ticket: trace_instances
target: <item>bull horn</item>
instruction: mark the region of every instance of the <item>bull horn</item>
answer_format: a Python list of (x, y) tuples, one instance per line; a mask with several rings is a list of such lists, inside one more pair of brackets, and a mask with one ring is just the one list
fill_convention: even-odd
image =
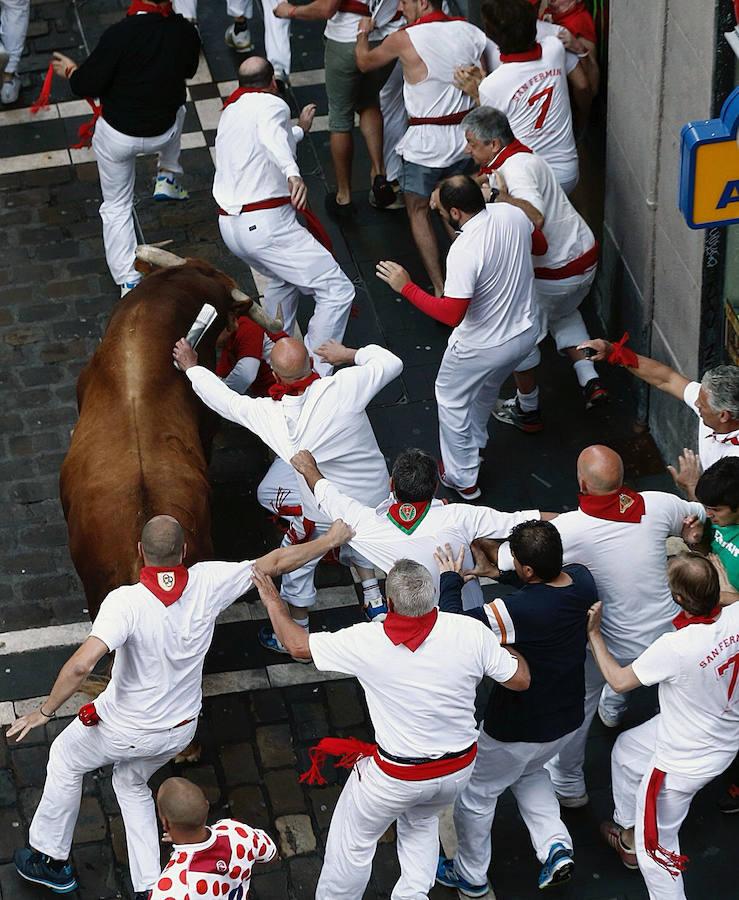
[(180, 266), (186, 264), (186, 259), (168, 251), (156, 246), (144, 244), (136, 247), (136, 258), (157, 267), (166, 268)]
[(246, 294), (237, 288), (231, 290), (231, 298), (237, 303), (250, 303), (246, 314), (260, 326), (269, 332), (277, 332), (282, 330), (283, 324), (279, 319), (274, 319), (270, 318), (262, 307)]

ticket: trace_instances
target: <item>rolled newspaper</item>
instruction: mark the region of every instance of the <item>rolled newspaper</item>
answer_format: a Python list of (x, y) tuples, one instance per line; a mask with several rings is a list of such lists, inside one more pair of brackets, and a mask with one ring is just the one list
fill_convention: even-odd
[[(189, 330), (185, 338), (192, 348), (195, 349), (206, 331), (213, 323), (216, 319), (218, 314), (216, 310), (212, 305), (205, 303), (198, 314), (193, 324)], [(178, 370), (180, 367), (175, 360), (174, 365)]]

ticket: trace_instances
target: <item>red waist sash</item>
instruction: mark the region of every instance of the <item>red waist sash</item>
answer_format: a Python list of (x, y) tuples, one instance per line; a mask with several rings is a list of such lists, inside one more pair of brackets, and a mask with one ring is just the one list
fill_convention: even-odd
[[(319, 219), (313, 212), (307, 209), (296, 210), (297, 214), (303, 218), (305, 226), (312, 236), (330, 252), (333, 253), (332, 241)], [(288, 196), (284, 196), (242, 205), (238, 214), (281, 207), (290, 204), (292, 199)], [(227, 216), (232, 215), (221, 208), (217, 210), (220, 216)]]
[(561, 267), (556, 268), (534, 267), (534, 271), (535, 277), (545, 280), (560, 280), (582, 274), (597, 264), (599, 253), (599, 243), (596, 241), (592, 247), (580, 256)]
[(371, 17), (371, 11), (369, 5), (359, 0), (341, 0), (338, 7), (338, 11), (353, 13), (366, 17)]
[(424, 125), (428, 124), (433, 125), (451, 125), (460, 124), (466, 116), (474, 107), (473, 107), (454, 113), (442, 116), (434, 117), (409, 117), (408, 122), (409, 126)]

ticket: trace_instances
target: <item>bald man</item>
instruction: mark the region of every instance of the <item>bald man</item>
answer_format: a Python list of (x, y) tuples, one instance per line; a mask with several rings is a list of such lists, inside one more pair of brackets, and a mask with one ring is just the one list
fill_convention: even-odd
[(248, 896), (253, 865), (257, 863), (267, 863), (276, 857), (277, 849), (271, 838), (263, 831), (232, 819), (221, 819), (209, 828), (206, 824), (209, 808), (208, 802), (200, 787), (185, 779), (174, 777), (163, 782), (157, 794), (157, 808), (164, 832), (169, 836), (173, 845), (172, 856), (150, 896), (150, 900), (183, 900), (205, 894), (244, 897)]
[[(225, 101), (216, 136), (216, 170), (213, 187), (213, 195), (219, 207), (219, 224), (221, 235), (229, 250), (267, 280), (263, 303), (269, 314), (283, 318), (285, 332), (291, 334), (294, 328), (300, 294), (313, 297), (316, 304), (305, 335), (306, 346), (312, 351), (327, 339), (342, 340), (355, 294), (352, 284), (340, 268), (329, 250), (297, 221), (296, 211), (306, 211), (307, 191), (295, 157), (296, 145), (312, 125), (316, 105), (305, 106), (296, 126), (291, 128), (289, 106), (279, 95), (271, 63), (259, 57), (250, 57), (239, 66), (239, 86)], [(321, 374), (330, 374), (331, 366), (318, 359), (316, 364)]]
[[(562, 514), (552, 521), (562, 537), (564, 564), (581, 563), (592, 573), (603, 609), (602, 632), (609, 651), (622, 666), (627, 666), (658, 637), (672, 628), (672, 620), (679, 611), (673, 600), (667, 578), (665, 541), (670, 536), (681, 535), (685, 519), (695, 516), (704, 521), (705, 512), (700, 504), (686, 501), (672, 494), (655, 491), (636, 492), (623, 484), (623, 463), (619, 455), (608, 447), (596, 445), (584, 449), (577, 460), (577, 477), (580, 491), (578, 509)], [(583, 767), (587, 733), (597, 710), (604, 724), (610, 727), (618, 726), (625, 704), (608, 688), (599, 704), (605, 680), (589, 652), (586, 663), (585, 721), (548, 766), (561, 806), (579, 807), (588, 803)], [(498, 552), (498, 568), (506, 571), (515, 569), (507, 543)]]
[[(402, 373), (403, 361), (386, 349), (373, 344), (357, 350), (329, 340), (317, 350), (327, 364), (348, 366), (330, 376), (320, 378), (305, 347), (296, 339), (284, 338), (275, 343), (270, 362), (276, 382), (268, 398), (246, 398), (229, 389), (214, 373), (197, 364), (197, 355), (183, 339), (176, 345), (173, 355), (202, 401), (220, 415), (251, 430), (263, 440), (278, 457), (257, 489), (258, 501), (270, 511), (292, 521), (282, 545), (311, 539), (323, 533), (331, 520), (319, 507), (303, 476), (296, 473), (289, 461), (300, 450), (310, 450), (322, 472), (342, 493), (365, 506), (377, 507), (390, 493), (389, 473), (366, 413), (366, 407), (381, 389)], [(308, 610), (315, 604), (314, 561), (282, 579), (281, 592), (296, 622), (308, 629)], [(385, 617), (387, 610), (370, 562), (348, 547), (342, 551), (342, 561), (355, 563), (363, 586), (365, 609), (369, 618)], [(271, 628), (263, 628), (258, 639), (267, 648), (280, 653), (288, 653)]]
[(17, 851), (15, 861), (18, 873), (25, 879), (64, 894), (76, 889), (77, 882), (69, 857), (85, 773), (113, 764), (112, 784), (120, 806), (126, 833), (131, 877), (136, 900), (144, 900), (160, 874), (156, 814), (147, 779), (193, 740), (202, 700), (202, 668), (219, 613), (252, 587), (252, 567), (281, 575), (343, 544), (353, 533), (342, 523), (334, 523), (318, 540), (273, 551), (254, 561), (197, 563), (188, 569), (183, 566), (186, 548), (182, 526), (171, 516), (157, 516), (145, 524), (138, 547), (142, 562), (139, 583), (115, 588), (104, 600), (88, 637), (62, 668), (50, 694), (35, 711), (18, 719), (6, 733), (20, 742), (31, 730), (56, 718), (57, 712), (77, 691), (104, 655), (116, 651), (110, 683), (94, 702), (87, 704), (51, 745), (44, 791), (29, 830), (29, 848)]

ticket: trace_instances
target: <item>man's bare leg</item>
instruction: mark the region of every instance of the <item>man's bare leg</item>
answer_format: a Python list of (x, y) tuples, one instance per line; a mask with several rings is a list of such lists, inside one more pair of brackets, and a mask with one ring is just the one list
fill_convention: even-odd
[(337, 185), (336, 200), (339, 205), (348, 205), (351, 201), (351, 177), (353, 153), (353, 138), (351, 132), (330, 132), (330, 149)]
[(383, 152), (383, 121), (379, 107), (368, 107), (359, 112), (360, 129), (366, 143), (371, 166), (371, 183), (377, 175), (385, 175)]
[(404, 196), (412, 234), (420, 254), (427, 273), (432, 283), (435, 296), (439, 297), (443, 295), (444, 280), (439, 257), (438, 243), (433, 228), (430, 216), (429, 202), (428, 198), (407, 191)]

